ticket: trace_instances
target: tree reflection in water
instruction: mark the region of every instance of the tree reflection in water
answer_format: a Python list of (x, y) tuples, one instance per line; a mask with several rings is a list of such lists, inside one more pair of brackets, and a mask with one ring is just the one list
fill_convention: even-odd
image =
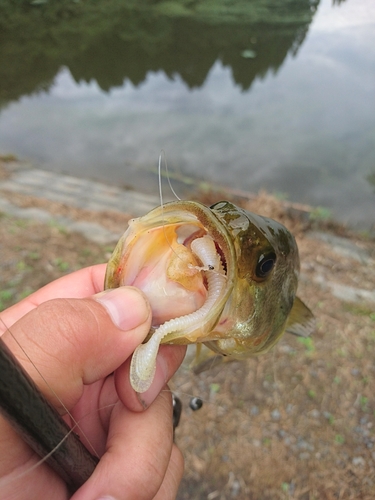
[(256, 77), (262, 78), (270, 69), (276, 72), (289, 52), (295, 54), (303, 41), (320, 0), (252, 0), (218, 0), (190, 2), (186, 0), (171, 2), (119, 0), (90, 3), (63, 0), (59, 2), (21, 1), (16, 3), (6, 0), (0, 6), (0, 97), (2, 104), (42, 90), (48, 90), (62, 66), (67, 66), (76, 81), (96, 81), (102, 90), (107, 91), (129, 80), (136, 86), (143, 82), (149, 72), (163, 71), (171, 80), (179, 75), (189, 88), (200, 87), (217, 60), (230, 67), (235, 83), (243, 90), (248, 90)]

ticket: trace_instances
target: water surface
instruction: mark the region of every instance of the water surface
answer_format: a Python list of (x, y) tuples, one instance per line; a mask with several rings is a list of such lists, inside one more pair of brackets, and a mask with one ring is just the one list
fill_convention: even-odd
[[(54, 33), (56, 41), (50, 45), (51, 31), (41, 31), (27, 58), (20, 29), (18, 35), (1, 35), (0, 58), (11, 68), (2, 81), (2, 108), (0, 112), (0, 153), (13, 153), (45, 169), (132, 186), (141, 190), (156, 192), (156, 180), (151, 171), (156, 165), (160, 149), (166, 150), (170, 167), (184, 175), (254, 192), (260, 189), (287, 195), (291, 200), (327, 207), (341, 220), (367, 227), (373, 225), (375, 198), (375, 42), (375, 3), (371, 0), (350, 0), (332, 5), (331, 1), (311, 2), (286, 2), (283, 10), (276, 11), (271, 1), (257, 0), (250, 13), (242, 1), (230, 15), (199, 10), (192, 15), (174, 11), (131, 9), (131, 22), (102, 27), (91, 36), (87, 29), (81, 41), (77, 31)], [(24, 50), (15, 63), (11, 56)], [(33, 16), (41, 15), (43, 10), (31, 12)]]

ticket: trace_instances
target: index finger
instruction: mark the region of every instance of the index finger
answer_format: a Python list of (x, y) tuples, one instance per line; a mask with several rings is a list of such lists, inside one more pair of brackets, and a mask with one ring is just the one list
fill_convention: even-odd
[(4, 311), (0, 316), (0, 336), (17, 321), (30, 311), (38, 306), (42, 303), (55, 298), (82, 298), (89, 297), (103, 290), (106, 264), (100, 264), (88, 267), (72, 273), (50, 283), (27, 297), (18, 303)]

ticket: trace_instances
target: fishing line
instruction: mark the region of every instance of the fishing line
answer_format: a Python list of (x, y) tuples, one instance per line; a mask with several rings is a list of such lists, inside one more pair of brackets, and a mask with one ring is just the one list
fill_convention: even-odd
[[(175, 391), (171, 389), (165, 389), (160, 392), (165, 392), (169, 393), (173, 396), (179, 397), (183, 396), (188, 397), (190, 398), (189, 405), (189, 407), (193, 410), (191, 411), (196, 411), (201, 408), (203, 404), (208, 405), (212, 405), (214, 404), (208, 400), (210, 399), (197, 396), (193, 395), (193, 393), (185, 392), (178, 389)], [(193, 407), (192, 409), (192, 401), (194, 401), (195, 400), (199, 400), (203, 403), (198, 408), (194, 409)]]
[(20, 479), (30, 473), (36, 469), (45, 462), (54, 454), (74, 430), (77, 426), (73, 426), (70, 430), (60, 442), (47, 454), (42, 458), (36, 462), (33, 466), (14, 477), (13, 478), (5, 479), (1, 479), (0, 484), (1, 485), (6, 485), (16, 480)]
[(113, 403), (91, 411), (84, 415), (83, 415), (81, 419), (75, 423), (61, 441), (47, 454), (28, 469), (24, 471), (16, 476), (12, 478), (6, 479), (0, 479), (0, 485), (5, 486), (16, 480), (20, 479), (30, 473), (36, 469), (45, 462), (54, 454), (69, 436), (71, 434), (75, 431), (76, 428), (80, 430), (79, 424), (88, 417), (93, 415), (107, 408), (114, 407), (117, 403)]
[(173, 248), (168, 238), (166, 233), (165, 226), (167, 221), (164, 218), (164, 204), (162, 188), (162, 177), (161, 173), (162, 165), (162, 160), (164, 160), (164, 163), (168, 181), (171, 191), (180, 202), (180, 199), (175, 192), (170, 182), (166, 158), (166, 155), (163, 149), (162, 149), (159, 155), (158, 168), (158, 176), (159, 192), (160, 204), (162, 212), (162, 217), (163, 231), (165, 239), (168, 245), (172, 251), (178, 258), (182, 260), (181, 258)]
[[(178, 201), (181, 201), (181, 198), (177, 194), (173, 188), (169, 174), (167, 161), (165, 152), (162, 149), (159, 157), (158, 170), (159, 192), (160, 201), (162, 210), (163, 222), (166, 223), (164, 219), (164, 205), (162, 191), (162, 178), (161, 174), (162, 164), (162, 160), (164, 160), (164, 166), (166, 174), (167, 179), (170, 189)], [(189, 269), (196, 269), (198, 272), (210, 270), (211, 271), (217, 272), (213, 267), (208, 269), (204, 268), (205, 267), (193, 266), (192, 264), (188, 264)], [(172, 247), (171, 243), (168, 240), (165, 230), (165, 226), (163, 224), (163, 228), (166, 240), (170, 248), (174, 253), (181, 261), (183, 260)]]
[[(197, 409), (192, 408), (193, 400), (198, 399), (202, 401), (206, 405), (211, 406), (215, 406), (215, 403), (210, 400), (211, 396), (206, 397), (206, 398), (199, 396), (191, 392), (183, 391), (176, 387), (177, 388), (172, 387), (172, 389), (164, 389), (160, 392), (167, 392), (173, 395), (174, 394), (177, 396), (182, 397), (182, 396), (190, 398), (189, 406), (194, 412)], [(215, 365), (215, 360), (209, 360), (209, 366), (203, 372), (208, 372), (214, 367), (218, 367), (217, 373), (223, 372), (223, 370), (228, 369), (228, 363), (224, 364), (219, 365)], [(191, 374), (195, 380), (199, 377), (199, 374), (195, 375), (190, 370), (190, 376)], [(173, 378), (171, 380), (172, 386), (174, 385)], [(203, 344), (196, 344), (196, 348)], [(237, 361), (236, 359), (231, 361)]]
[(68, 409), (64, 403), (47, 381), (46, 379), (38, 368), (33, 362), (29, 355), (9, 328), (7, 327), (2, 318), (0, 318), (1, 323), (2, 323), (13, 339), (22, 351), (36, 371), (42, 379), (50, 391), (55, 397), (72, 420), (74, 424), (74, 428), (76, 428), (80, 431), (82, 435), (86, 440), (89, 446), (92, 450), (95, 456), (99, 457), (99, 455), (85, 433)]
[(165, 155), (164, 150), (161, 150), (160, 155), (159, 153), (158, 170), (158, 177), (159, 191), (159, 195), (160, 203), (162, 210), (162, 215), (164, 218), (164, 206), (162, 188), (161, 169), (162, 156), (165, 160)]
[[(158, 166), (158, 172), (159, 194), (160, 202), (162, 213), (162, 218), (164, 235), (167, 242), (172, 252), (183, 262), (183, 260), (177, 252), (173, 248), (171, 243), (168, 239), (165, 229), (165, 226), (167, 222), (164, 218), (164, 203), (162, 189), (162, 162), (164, 162), (164, 167), (166, 174), (167, 180), (171, 191), (177, 200), (181, 202), (181, 198), (177, 194), (174, 189), (171, 182), (169, 174), (167, 161), (165, 151), (161, 150), (159, 157)], [(209, 270), (218, 273), (213, 267), (206, 268), (197, 266), (193, 266), (192, 264), (188, 264), (189, 269), (195, 269), (199, 272)]]
[(168, 245), (171, 250), (182, 263), (184, 261), (179, 254), (175, 250), (172, 246), (171, 242), (169, 241), (166, 233), (165, 226), (167, 222), (164, 218), (164, 206), (162, 182), (162, 165), (164, 168), (166, 173), (167, 181), (171, 191), (177, 200), (181, 202), (181, 198), (178, 196), (173, 187), (170, 179), (166, 155), (165, 151), (162, 149), (159, 155), (158, 168), (158, 174), (159, 194), (160, 204), (162, 212), (162, 219), (164, 236), (166, 241)]
[(181, 201), (181, 199), (177, 194), (174, 189), (171, 182), (168, 167), (165, 151), (162, 149), (159, 156), (158, 169), (158, 170), (159, 192), (161, 204), (163, 206), (162, 188), (162, 184), (161, 165), (163, 159), (164, 161), (164, 166), (166, 174), (168, 184), (172, 193), (178, 201)]

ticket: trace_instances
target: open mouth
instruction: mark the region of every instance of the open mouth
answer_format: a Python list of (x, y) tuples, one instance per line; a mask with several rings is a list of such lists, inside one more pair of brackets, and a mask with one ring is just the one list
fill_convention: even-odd
[[(225, 299), (228, 294), (228, 257), (230, 253), (229, 244), (218, 222), (207, 207), (202, 206), (203, 217), (191, 212), (186, 213), (186, 207), (180, 207), (185, 202), (178, 202), (165, 206), (162, 217), (159, 208), (142, 218), (132, 220), (129, 224), (129, 228), (120, 241), (107, 270), (106, 283), (107, 288), (124, 285), (135, 286), (143, 291), (150, 302), (153, 318), (153, 332), (146, 342), (137, 348), (133, 356), (131, 371), (132, 387), (138, 392), (144, 392), (152, 382), (158, 348), (160, 344), (169, 342), (185, 344), (210, 340), (209, 334), (219, 318), (225, 304)], [(169, 209), (171, 205), (177, 206), (171, 213)]]
[(159, 346), (163, 339), (169, 336), (170, 341), (182, 335), (192, 342), (198, 341), (200, 334), (200, 325), (205, 322), (205, 317), (215, 308), (225, 290), (226, 284), (226, 275), (223, 269), (220, 256), (217, 252), (215, 243), (211, 237), (207, 234), (201, 237), (196, 238), (190, 243), (191, 257), (197, 256), (198, 264), (188, 263), (187, 268), (194, 278), (199, 276), (202, 284), (206, 291), (205, 298), (202, 306), (190, 313), (168, 320), (155, 330), (151, 338), (144, 344), (138, 346), (133, 355), (130, 372), (132, 386), (138, 392), (144, 392), (151, 386), (156, 367), (156, 358)]

